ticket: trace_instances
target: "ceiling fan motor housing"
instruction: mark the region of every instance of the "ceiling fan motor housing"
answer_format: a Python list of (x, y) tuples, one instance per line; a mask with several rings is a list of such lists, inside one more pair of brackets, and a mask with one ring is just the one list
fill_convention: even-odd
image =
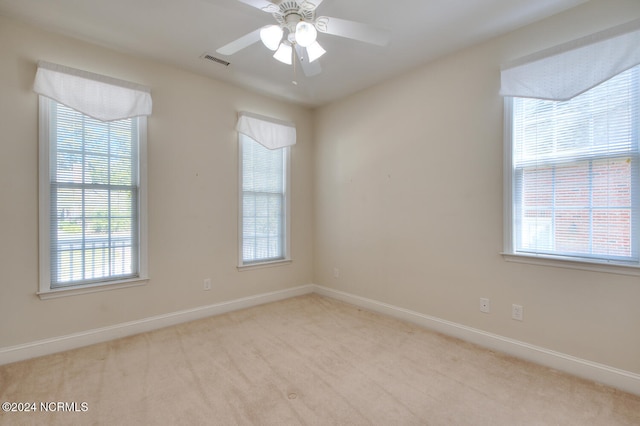
[(301, 4), (296, 1), (286, 0), (279, 4), (279, 10), (271, 13), (282, 28), (287, 28), (291, 34), (295, 33), (296, 27), (297, 24), (302, 21), (313, 23), (315, 16), (315, 5), (309, 2), (301, 2)]

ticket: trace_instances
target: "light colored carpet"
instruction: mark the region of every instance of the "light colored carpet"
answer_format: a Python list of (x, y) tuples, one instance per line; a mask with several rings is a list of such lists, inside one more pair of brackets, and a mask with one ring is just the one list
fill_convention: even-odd
[(114, 341), (0, 367), (0, 402), (76, 402), (78, 411), (86, 401), (87, 412), (0, 413), (0, 424), (123, 424), (306, 425), (640, 425), (640, 397), (602, 386), (506, 356), (344, 303), (312, 294), (222, 315)]

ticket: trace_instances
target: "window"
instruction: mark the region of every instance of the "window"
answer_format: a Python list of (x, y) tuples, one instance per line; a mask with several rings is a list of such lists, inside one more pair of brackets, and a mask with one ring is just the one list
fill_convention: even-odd
[(240, 133), (240, 157), (241, 161), (240, 174), (241, 201), (240, 205), (241, 233), (241, 243), (240, 266), (245, 266), (267, 262), (282, 261), (289, 259), (288, 246), (288, 171), (289, 147), (269, 149), (247, 136)]
[(43, 98), (45, 118), (48, 122), (49, 132), (48, 144), (49, 150), (49, 231), (50, 289), (108, 281), (139, 278), (139, 193), (139, 117), (111, 122), (99, 121), (49, 99)]
[(504, 256), (505, 260), (633, 275), (640, 275), (640, 51), (640, 20), (635, 20), (512, 61), (501, 67), (501, 93), (505, 98), (505, 209)]
[(296, 129), (293, 123), (246, 112), (240, 112), (236, 128), (239, 134), (239, 270), (247, 267), (286, 262), (290, 261), (289, 237), (290, 233), (289, 207), (290, 167), (290, 146), (296, 145)]
[[(102, 121), (80, 111), (92, 109), (78, 105), (79, 110), (62, 104), (50, 97), (52, 89), (46, 87), (47, 81), (61, 76), (49, 75), (48, 71), (62, 71), (62, 78), (78, 78), (74, 70), (55, 67), (37, 75), (34, 88), (40, 95), (40, 296), (44, 298), (103, 289), (105, 285), (128, 286), (146, 280), (146, 185), (145, 171), (146, 145), (146, 114), (124, 118)], [(64, 96), (72, 96), (67, 92), (85, 82), (74, 80), (75, 85), (61, 84)], [(81, 101), (84, 97), (81, 89), (75, 95)], [(101, 96), (94, 91), (91, 100)], [(108, 104), (109, 96), (100, 98)], [(114, 116), (107, 111), (107, 118)]]
[(567, 101), (552, 101), (514, 97), (512, 107), (512, 199), (513, 205), (512, 218), (514, 253), (558, 256), (578, 260), (638, 264), (640, 240), (637, 235), (640, 211), (639, 137), (640, 125), (640, 67), (635, 67)]

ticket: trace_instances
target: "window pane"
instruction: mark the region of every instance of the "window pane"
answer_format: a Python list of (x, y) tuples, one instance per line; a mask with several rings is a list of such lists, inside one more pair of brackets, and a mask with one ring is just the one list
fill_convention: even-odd
[(53, 130), (50, 146), (51, 166), (51, 245), (51, 288), (95, 282), (138, 277), (138, 236), (137, 214), (138, 204), (137, 142), (136, 118), (112, 122), (101, 122), (52, 101), (50, 123)]
[(242, 262), (247, 263), (282, 259), (286, 257), (285, 248), (285, 236), (286, 222), (285, 205), (286, 195), (285, 191), (286, 173), (285, 164), (286, 148), (270, 150), (249, 138), (241, 135), (242, 151)]
[(624, 207), (631, 208), (632, 202), (631, 186), (632, 180), (631, 156), (626, 158), (595, 161), (593, 163), (593, 204), (597, 207)]

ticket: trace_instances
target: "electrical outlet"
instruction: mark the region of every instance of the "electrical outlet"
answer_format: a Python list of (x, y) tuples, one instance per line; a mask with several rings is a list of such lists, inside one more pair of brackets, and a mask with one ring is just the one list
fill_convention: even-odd
[(485, 313), (489, 313), (490, 311), (490, 300), (487, 298), (480, 298), (480, 311)]
[(211, 290), (212, 286), (212, 283), (210, 278), (206, 278), (208, 279), (204, 279), (203, 289), (206, 291)]
[(336, 267), (334, 267), (333, 272), (334, 278), (339, 278), (340, 274), (340, 270)]
[(522, 305), (512, 304), (512, 319), (520, 321), (523, 321), (523, 307)]

